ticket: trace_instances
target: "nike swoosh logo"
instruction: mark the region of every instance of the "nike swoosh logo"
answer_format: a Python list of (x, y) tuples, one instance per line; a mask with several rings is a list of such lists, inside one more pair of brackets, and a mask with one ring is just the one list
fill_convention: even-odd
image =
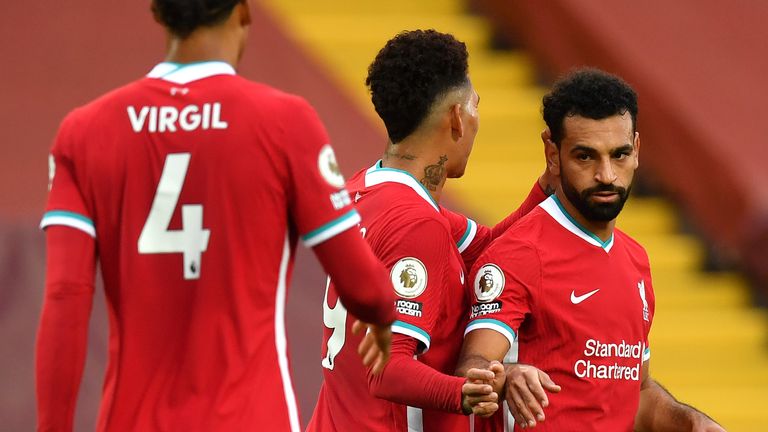
[(573, 304), (579, 304), (599, 291), (599, 289), (596, 289), (592, 291), (582, 295), (578, 296), (575, 295), (575, 291), (572, 291), (570, 299)]

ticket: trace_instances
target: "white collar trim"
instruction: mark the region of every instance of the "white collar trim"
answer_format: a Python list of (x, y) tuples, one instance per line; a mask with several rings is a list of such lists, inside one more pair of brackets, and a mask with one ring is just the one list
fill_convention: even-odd
[(388, 182), (400, 183), (409, 187), (413, 190), (437, 211), (440, 212), (439, 208), (437, 204), (424, 186), (420, 183), (408, 172), (392, 168), (386, 168), (381, 166), (381, 159), (376, 164), (367, 170), (365, 176), (365, 186), (369, 187)]
[(160, 79), (178, 84), (187, 84), (193, 81), (217, 75), (235, 75), (237, 71), (229, 64), (222, 61), (208, 61), (206, 62), (200, 62), (183, 64), (167, 62), (163, 62), (155, 66), (146, 76), (150, 78)]
[(596, 235), (583, 228), (568, 215), (562, 207), (554, 194), (550, 196), (538, 205), (543, 209), (557, 222), (566, 229), (590, 244), (602, 248), (606, 253), (610, 251), (614, 244), (614, 236), (612, 233), (610, 238), (605, 242), (601, 241)]

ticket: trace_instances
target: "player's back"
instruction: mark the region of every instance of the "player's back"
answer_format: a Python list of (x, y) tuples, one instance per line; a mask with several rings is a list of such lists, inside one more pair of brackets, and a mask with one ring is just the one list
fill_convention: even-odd
[[(406, 335), (418, 340), (422, 351), (426, 347), (428, 351), (418, 356), (419, 361), (442, 373), (453, 374), (460, 349), (468, 300), (463, 287), (463, 267), (460, 254), (454, 246), (442, 249), (439, 245), (453, 245), (449, 222), (418, 182), (403, 171), (382, 168), (379, 163), (351, 178), (347, 184), (362, 218), (361, 234), (371, 246), (374, 253), (391, 272), (392, 283), (398, 296), (396, 304), (397, 318), (392, 327), (392, 332)], [(354, 320), (347, 315), (331, 281), (328, 287), (324, 304), (324, 344), (322, 349), (324, 381), (308, 431), (316, 432), (358, 430), (386, 432), (417, 430), (465, 430), (469, 427), (466, 417), (456, 414), (417, 409), (374, 397), (369, 391), (366, 369), (357, 359), (355, 349), (363, 337), (350, 332)], [(416, 243), (435, 246), (434, 258), (417, 254), (412, 246)], [(444, 262), (444, 273), (427, 273), (437, 260)], [(400, 285), (411, 269), (414, 275), (413, 284)]]
[(56, 164), (72, 164), (86, 214), (92, 217), (110, 313), (109, 362), (99, 422), (99, 430), (247, 430), (264, 423), (276, 430), (289, 430), (288, 411), (295, 408), (285, 351), (285, 332), (282, 315), (296, 234), (289, 216), (293, 193), (291, 152), (299, 134), (315, 127), (312, 109), (301, 99), (240, 78), (225, 63), (214, 62), (182, 66), (166, 63), (158, 65), (148, 77), (117, 90), (72, 113), (62, 127), (62, 146), (68, 146)]

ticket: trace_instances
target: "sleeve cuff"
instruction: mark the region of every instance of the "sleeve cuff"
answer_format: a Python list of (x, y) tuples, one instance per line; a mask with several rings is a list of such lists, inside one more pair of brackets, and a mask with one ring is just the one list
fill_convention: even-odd
[(44, 229), (52, 225), (66, 226), (77, 229), (84, 232), (90, 236), (96, 238), (95, 226), (92, 220), (87, 217), (74, 212), (57, 210), (55, 211), (50, 211), (45, 213), (40, 223), (40, 229)]
[(465, 232), (462, 237), (457, 243), (458, 252), (463, 253), (467, 249), (474, 239), (476, 235), (477, 231), (477, 223), (471, 219), (467, 218), (467, 227)]
[(416, 326), (399, 320), (397, 320), (392, 323), (391, 328), (392, 332), (402, 334), (413, 338), (424, 344), (424, 349), (419, 353), (421, 354), (426, 353), (429, 349), (431, 340), (430, 336), (427, 332)]
[(510, 343), (510, 347), (512, 347), (515, 341), (516, 336), (514, 330), (506, 324), (498, 320), (485, 318), (483, 319), (478, 319), (470, 322), (465, 330), (464, 335), (465, 336), (472, 331), (479, 329), (489, 329), (494, 330), (506, 337)]
[(302, 236), (303, 243), (308, 247), (313, 247), (331, 238), (360, 223), (361, 219), (359, 213), (354, 209), (353, 209), (343, 215), (317, 228)]

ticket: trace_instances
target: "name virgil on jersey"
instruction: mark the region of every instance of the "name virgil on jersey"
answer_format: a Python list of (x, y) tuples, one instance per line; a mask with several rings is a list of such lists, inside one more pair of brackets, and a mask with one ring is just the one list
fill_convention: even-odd
[(137, 110), (136, 106), (127, 106), (127, 112), (133, 131), (139, 133), (145, 130), (150, 133), (176, 132), (180, 130), (190, 132), (199, 129), (205, 130), (212, 129), (228, 129), (228, 123), (222, 119), (222, 107), (220, 102), (205, 103), (200, 106), (191, 104), (179, 109), (172, 106), (144, 106)]

